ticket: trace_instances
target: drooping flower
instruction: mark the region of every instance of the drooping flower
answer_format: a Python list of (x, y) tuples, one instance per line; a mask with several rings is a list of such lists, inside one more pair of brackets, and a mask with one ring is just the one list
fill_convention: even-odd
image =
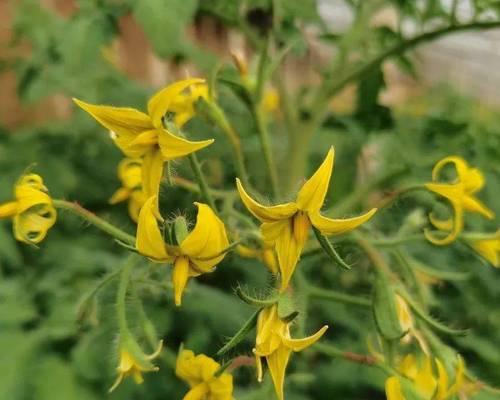
[(146, 201), (140, 212), (137, 230), (136, 249), (142, 254), (158, 262), (173, 262), (173, 269), (172, 278), (174, 289), (175, 304), (179, 306), (181, 302), (182, 294), (190, 277), (195, 277), (201, 274), (212, 272), (214, 268), (225, 256), (224, 250), (228, 247), (229, 243), (224, 225), (214, 212), (208, 205), (201, 203), (194, 203), (198, 208), (198, 214), (196, 224), (193, 230), (188, 233), (185, 227), (185, 234), (177, 237), (177, 245), (170, 245), (165, 243), (158, 225), (158, 220), (162, 220), (161, 216), (157, 214), (155, 206), (156, 200), (154, 196)]
[(277, 396), (279, 400), (284, 400), (284, 383), (286, 368), (292, 351), (298, 352), (312, 345), (321, 338), (328, 328), (326, 325), (313, 335), (302, 339), (292, 339), (290, 333), (290, 323), (279, 318), (277, 304), (262, 310), (259, 314), (257, 322), (257, 331), (255, 348), (253, 350), (256, 358), (257, 376), (258, 382), (262, 381), (262, 357), (266, 358), (267, 363), (274, 385)]
[(266, 206), (257, 202), (249, 196), (237, 178), (237, 186), (241, 199), (248, 210), (258, 219), (262, 222), (261, 229), (264, 240), (267, 244), (274, 245), (278, 258), (281, 277), (281, 291), (286, 290), (303, 248), (308, 238), (311, 225), (318, 229), (323, 235), (339, 235), (352, 230), (370, 219), (377, 210), (373, 209), (358, 217), (343, 219), (332, 219), (319, 214), (324, 201), (333, 169), (334, 159), (334, 151), (332, 147), (322, 164), (310, 179), (305, 182), (299, 191), (295, 202), (290, 202), (273, 206)]
[(55, 208), (41, 177), (36, 174), (28, 174), (21, 177), (15, 186), (14, 193), (15, 200), (0, 205), (0, 218), (13, 218), (13, 233), (17, 240), (30, 244), (36, 244), (42, 241), (46, 236), (48, 231), (55, 223), (57, 215)]
[[(420, 364), (412, 354), (405, 357), (399, 367), (400, 374), (411, 382), (413, 390), (424, 400), (445, 400), (455, 395), (463, 389), (464, 385), (464, 363), (462, 357), (457, 357), (457, 362), (455, 374), (455, 382), (449, 387), (449, 377), (443, 364), (439, 359), (435, 359), (437, 370), (437, 376), (433, 370), (431, 357), (426, 357)], [(387, 400), (406, 400), (404, 385), (401, 380), (405, 378), (398, 376), (391, 376), (386, 380), (385, 387)]]
[(142, 374), (144, 372), (150, 372), (160, 370), (151, 361), (161, 353), (163, 342), (160, 341), (156, 350), (150, 355), (145, 354), (135, 340), (131, 336), (127, 334), (126, 338), (120, 343), (119, 356), (119, 364), (117, 368), (118, 376), (115, 382), (109, 390), (109, 392), (114, 391), (123, 380), (125, 377), (132, 376), (136, 384), (142, 384), (144, 380)]
[(498, 230), (493, 238), (470, 240), (471, 244), (474, 249), (483, 257), (488, 261), (495, 267), (500, 267), (500, 230)]
[(134, 158), (144, 157), (142, 175), (143, 189), (147, 197), (157, 195), (163, 171), (163, 162), (188, 155), (213, 143), (214, 139), (194, 142), (175, 135), (164, 126), (163, 119), (165, 115), (171, 112), (178, 113), (177, 120), (184, 123), (194, 115), (194, 110), (192, 106), (188, 109), (181, 104), (190, 105), (181, 97), (179, 101), (177, 96), (183, 96), (183, 91), (192, 86), (204, 84), (204, 79), (194, 78), (176, 82), (157, 92), (148, 102), (148, 114), (132, 108), (116, 107), (90, 104), (77, 99), (73, 99), (77, 105), (94, 117), (99, 123), (112, 132), (112, 136), (116, 144), (127, 157)]
[(279, 271), (278, 267), (278, 263), (275, 252), (273, 246), (267, 246), (263, 243), (260, 247), (251, 247), (243, 245), (237, 245), (236, 251), (241, 257), (248, 258), (253, 258), (257, 259), (263, 263), (269, 269), (272, 274), (277, 275)]
[[(445, 245), (454, 241), (459, 233), (463, 230), (464, 220), (464, 214), (466, 211), (480, 214), (489, 219), (494, 219), (494, 213), (488, 208), (478, 199), (473, 195), (481, 190), (485, 183), (484, 177), (480, 170), (469, 167), (466, 161), (459, 157), (455, 156), (449, 156), (439, 161), (434, 167), (432, 173), (432, 182), (426, 184), (427, 189), (444, 197), (449, 201), (453, 209), (453, 217), (446, 220), (441, 220), (430, 214), (429, 217), (431, 224), (439, 230), (447, 232), (446, 236), (442, 238), (438, 237), (426, 230), (425, 233), (427, 239), (431, 242), (437, 245)], [(444, 167), (451, 163), (455, 168), (456, 172), (456, 179), (450, 183), (439, 183), (439, 177), (440, 173)]]
[(204, 354), (196, 355), (190, 350), (183, 349), (178, 356), (175, 371), (176, 375), (190, 386), (190, 391), (182, 398), (185, 400), (232, 400), (233, 384), (233, 379), (231, 374), (224, 372), (217, 377), (216, 373), (221, 367), (219, 363)]
[(128, 200), (128, 209), (130, 217), (136, 222), (137, 222), (140, 210), (147, 199), (145, 194), (142, 189), (142, 159), (135, 159), (125, 158), (120, 163), (118, 167), (118, 175), (122, 185), (112, 196), (109, 201), (111, 205)]

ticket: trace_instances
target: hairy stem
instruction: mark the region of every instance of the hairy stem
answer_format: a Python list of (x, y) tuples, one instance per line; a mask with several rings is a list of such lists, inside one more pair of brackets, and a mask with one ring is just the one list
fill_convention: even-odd
[(209, 189), (209, 187), (203, 174), (201, 168), (200, 164), (197, 157), (194, 152), (189, 155), (190, 164), (194, 174), (199, 186), (202, 196), (209, 206), (216, 212), (215, 205)]

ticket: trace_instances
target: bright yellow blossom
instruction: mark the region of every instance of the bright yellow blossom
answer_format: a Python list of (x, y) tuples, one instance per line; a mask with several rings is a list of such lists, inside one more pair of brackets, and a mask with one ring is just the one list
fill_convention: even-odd
[(500, 230), (498, 230), (493, 238), (472, 240), (471, 241), (471, 245), (475, 250), (495, 267), (500, 267)]
[(333, 169), (334, 159), (334, 151), (332, 147), (322, 164), (310, 179), (306, 181), (298, 193), (296, 201), (272, 206), (266, 206), (258, 203), (249, 196), (237, 178), (237, 186), (241, 199), (249, 211), (262, 222), (261, 229), (264, 240), (267, 244), (274, 245), (277, 253), (281, 276), (281, 291), (286, 290), (303, 248), (308, 238), (311, 225), (318, 229), (323, 235), (338, 235), (352, 230), (368, 220), (374, 215), (377, 209), (373, 209), (361, 216), (347, 219), (331, 219), (321, 215), (320, 210), (324, 201)]
[(222, 261), (225, 255), (224, 251), (229, 244), (225, 228), (223, 223), (208, 205), (201, 203), (193, 203), (199, 208), (195, 228), (183, 238), (177, 238), (179, 245), (167, 245), (164, 241), (157, 222), (161, 217), (156, 212), (155, 206), (156, 202), (155, 196), (146, 201), (140, 212), (137, 230), (136, 249), (142, 254), (158, 262), (172, 262), (174, 267), (172, 277), (176, 305), (180, 306), (183, 291), (190, 277), (195, 277), (201, 274), (212, 272), (215, 266)]
[[(489, 219), (494, 219), (494, 213), (483, 204), (478, 199), (474, 197), (475, 193), (481, 190), (485, 182), (483, 175), (478, 169), (469, 167), (466, 161), (459, 157), (455, 156), (450, 156), (439, 161), (434, 167), (432, 173), (432, 182), (425, 185), (428, 189), (448, 199), (453, 209), (454, 217), (446, 220), (440, 220), (429, 214), (430, 222), (439, 230), (446, 231), (449, 233), (443, 238), (439, 238), (435, 236), (428, 231), (425, 231), (426, 238), (433, 243), (437, 245), (445, 245), (451, 243), (463, 229), (464, 224), (463, 219), (465, 211), (478, 213)], [(457, 177), (452, 183), (439, 183), (439, 175), (442, 169), (449, 164), (453, 164), (456, 170)]]
[(43, 183), (43, 179), (38, 174), (28, 174), (21, 177), (15, 186), (14, 193), (15, 200), (0, 205), (0, 218), (13, 218), (13, 229), (15, 238), (20, 241), (30, 244), (36, 244), (42, 241), (46, 236), (48, 231), (55, 223), (57, 214), (47, 190)]
[[(204, 84), (204, 79), (194, 78), (176, 82), (157, 92), (148, 102), (148, 114), (132, 108), (126, 108), (90, 104), (74, 98), (75, 103), (96, 119), (99, 123), (112, 132), (112, 136), (116, 144), (127, 157), (134, 158), (144, 157), (142, 175), (143, 189), (147, 197), (157, 195), (163, 171), (163, 162), (185, 156), (201, 149), (213, 143), (213, 139), (195, 142), (189, 141), (170, 132), (163, 124), (163, 117), (170, 112), (180, 113), (178, 119), (183, 123), (193, 116), (194, 110), (192, 106), (187, 110), (181, 107), (179, 102), (186, 104), (182, 97), (177, 101), (178, 96), (182, 96), (182, 92), (194, 85)], [(171, 110), (174, 105), (175, 111)]]
[[(413, 388), (423, 400), (445, 400), (457, 394), (464, 387), (464, 364), (461, 357), (457, 357), (457, 364), (455, 374), (455, 382), (449, 387), (449, 377), (443, 364), (439, 359), (435, 359), (437, 370), (437, 377), (433, 371), (432, 362), (430, 357), (425, 357), (422, 363), (418, 363), (413, 355), (407, 355), (403, 360), (399, 368), (399, 372), (413, 384)], [(406, 400), (402, 383), (400, 376), (392, 376), (387, 379), (385, 385), (387, 400)]]
[(278, 263), (274, 249), (272, 246), (267, 246), (264, 244), (259, 248), (255, 248), (242, 245), (238, 245), (236, 249), (237, 253), (242, 257), (247, 258), (253, 258), (257, 259), (267, 266), (272, 274), (277, 275), (279, 271), (278, 267)]
[(189, 90), (176, 96), (169, 107), (169, 112), (175, 113), (174, 120), (174, 124), (179, 127), (181, 127), (195, 115), (195, 103), (201, 98), (208, 100), (208, 86), (205, 83), (189, 86)]
[(116, 369), (118, 373), (117, 379), (109, 390), (109, 392), (114, 391), (126, 376), (132, 376), (136, 384), (142, 384), (144, 380), (142, 374), (144, 372), (158, 371), (159, 368), (153, 365), (151, 361), (159, 355), (162, 349), (162, 342), (161, 340), (155, 352), (149, 355), (144, 354), (135, 341), (130, 338), (120, 349), (119, 365)]
[(128, 209), (130, 217), (136, 222), (137, 222), (140, 210), (147, 198), (142, 189), (142, 159), (135, 159), (125, 158), (120, 163), (118, 167), (118, 174), (119, 178), (122, 183), (122, 187), (115, 192), (109, 200), (110, 204), (114, 204), (128, 200)]
[(286, 368), (292, 351), (297, 352), (302, 350), (312, 345), (319, 340), (328, 328), (326, 325), (313, 335), (302, 339), (292, 339), (290, 333), (290, 322), (283, 321), (278, 315), (278, 309), (277, 304), (262, 310), (259, 314), (257, 322), (257, 331), (255, 348), (253, 350), (256, 358), (257, 376), (259, 383), (262, 379), (262, 357), (266, 358), (267, 364), (274, 384), (275, 390), (279, 400), (284, 400), (284, 381)]
[(233, 379), (231, 374), (224, 372), (218, 376), (215, 375), (221, 366), (213, 359), (202, 354), (196, 356), (192, 351), (182, 349), (177, 359), (176, 368), (175, 372), (178, 377), (186, 382), (191, 388), (187, 394), (182, 398), (185, 400), (232, 400), (233, 384)]

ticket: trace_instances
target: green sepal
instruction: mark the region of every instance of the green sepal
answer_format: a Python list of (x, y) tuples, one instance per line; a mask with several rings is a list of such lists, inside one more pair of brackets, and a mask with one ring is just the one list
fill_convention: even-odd
[(278, 307), (277, 309), (278, 317), (283, 320), (290, 318), (290, 316), (296, 312), (296, 308), (292, 298), (286, 293), (284, 293), (280, 295), (278, 302)]
[(341, 257), (334, 248), (328, 239), (317, 229), (314, 226), (313, 229), (314, 233), (319, 243), (326, 253), (335, 263), (339, 265), (346, 270), (350, 270), (351, 268)]
[(256, 325), (259, 314), (262, 310), (262, 308), (257, 309), (245, 323), (229, 340), (222, 348), (217, 351), (216, 355), (219, 357), (225, 354), (236, 346), (245, 339), (247, 335)]
[(402, 338), (406, 333), (401, 327), (399, 322), (395, 300), (395, 293), (386, 276), (381, 272), (377, 271), (374, 285), (373, 298), (373, 313), (377, 328), (382, 337), (388, 340), (396, 340)]
[(240, 286), (238, 286), (235, 291), (236, 295), (244, 302), (250, 305), (262, 308), (263, 307), (269, 307), (275, 304), (279, 301), (278, 297), (272, 295), (267, 298), (257, 298), (250, 295)]
[(179, 216), (175, 218), (173, 225), (174, 234), (173, 237), (175, 238), (175, 242), (179, 245), (183, 242), (188, 235), (188, 230), (187, 223), (186, 219), (182, 216)]

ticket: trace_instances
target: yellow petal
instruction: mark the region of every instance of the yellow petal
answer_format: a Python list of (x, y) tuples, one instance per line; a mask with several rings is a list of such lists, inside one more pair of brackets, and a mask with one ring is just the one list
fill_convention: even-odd
[(157, 223), (157, 220), (155, 216), (155, 212), (156, 196), (152, 196), (146, 201), (139, 214), (136, 243), (136, 247), (139, 252), (140, 253), (157, 261), (165, 261), (169, 258), (166, 250), (164, 241)]
[(463, 206), (464, 210), (471, 212), (475, 212), (480, 214), (489, 219), (494, 219), (495, 215), (493, 211), (488, 208), (479, 200), (471, 196), (465, 196), (463, 199)]
[(418, 372), (415, 378), (415, 385), (419, 393), (425, 398), (432, 398), (433, 394), (435, 393), (437, 384), (436, 380), (433, 375), (431, 359), (427, 356), (424, 361), (424, 365)]
[(0, 206), (0, 218), (4, 218), (13, 217), (17, 212), (17, 202), (13, 201), (12, 202), (8, 202), (1, 205)]
[(174, 297), (176, 306), (181, 306), (182, 296), (183, 292), (187, 284), (189, 277), (189, 259), (184, 256), (180, 256), (175, 259), (173, 271), (172, 276), (172, 281), (174, 289)]
[[(198, 209), (197, 221), (195, 227), (182, 242), (180, 246), (182, 254), (187, 255), (192, 261), (200, 272), (208, 272), (224, 258), (226, 254), (219, 254), (229, 246), (229, 243), (224, 225), (214, 212), (208, 205), (201, 203), (195, 203)], [(208, 260), (204, 259), (211, 258)]]
[(223, 373), (219, 378), (213, 379), (208, 382), (209, 390), (211, 397), (208, 399), (213, 400), (233, 400), (232, 394), (233, 390), (233, 377), (227, 373)]
[(13, 226), (15, 239), (23, 242), (36, 244), (42, 241), (46, 236), (49, 229), (55, 224), (57, 216), (55, 208), (49, 204), (43, 204), (34, 206), (15, 216)]
[(126, 200), (130, 197), (131, 193), (130, 189), (124, 188), (119, 188), (112, 196), (109, 200), (110, 205), (111, 204), (116, 204), (122, 202)]
[(464, 195), (462, 186), (458, 184), (452, 184), (430, 183), (425, 184), (427, 189), (436, 193), (452, 201), (461, 201)]
[(138, 384), (142, 384), (144, 381), (144, 379), (140, 370), (136, 369), (134, 369), (132, 373), (133, 378), (135, 383)]
[(300, 210), (312, 212), (319, 212), (323, 204), (328, 188), (333, 169), (334, 159), (334, 149), (331, 147), (325, 159), (321, 165), (311, 178), (303, 185), (298, 194), (297, 201), (297, 205)]
[(441, 220), (436, 218), (433, 214), (434, 213), (430, 213), (429, 216), (429, 220), (434, 227), (440, 230), (445, 231), (449, 231), (453, 230), (453, 219), (450, 218), (445, 220)]
[(201, 380), (201, 374), (198, 366), (195, 359), (195, 355), (193, 351), (185, 349), (183, 349), (179, 354), (176, 361), (175, 375), (186, 382), (191, 386), (197, 385)]
[(209, 392), (209, 387), (206, 383), (202, 382), (195, 386), (191, 388), (191, 389), (183, 398), (183, 400), (204, 400), (208, 397), (206, 397)]
[(438, 371), (437, 395), (437, 399), (442, 400), (446, 399), (447, 395), (448, 387), (448, 375), (444, 366), (440, 360), (436, 358), (436, 363)]
[(500, 266), (500, 237), (497, 239), (493, 239), (477, 240), (472, 242), (472, 246), (476, 251), (493, 265), (493, 266), (498, 267)]
[(260, 254), (260, 251), (256, 249), (251, 248), (247, 246), (242, 245), (238, 245), (236, 248), (236, 252), (242, 257), (247, 258), (258, 258)]
[(437, 181), (439, 177), (439, 174), (443, 167), (450, 163), (454, 164), (457, 174), (457, 178), (456, 182), (459, 182), (463, 184), (467, 192), (472, 193), (479, 191), (484, 185), (484, 177), (478, 169), (474, 168), (470, 168), (465, 160), (457, 156), (449, 156), (439, 161), (434, 167), (432, 173), (432, 177), (433, 181)]
[(388, 400), (405, 400), (404, 396), (402, 392), (399, 380), (396, 376), (391, 376), (386, 380), (385, 385), (385, 391), (387, 399)]
[(142, 159), (138, 158), (125, 158), (121, 160), (118, 166), (118, 177), (122, 183), (123, 187), (130, 189), (136, 189), (140, 187), (142, 183)]
[(165, 161), (170, 160), (188, 155), (206, 147), (213, 143), (215, 139), (211, 139), (200, 141), (190, 141), (175, 135), (164, 129), (162, 129), (158, 136), (158, 143), (162, 154)]
[(300, 339), (295, 339), (284, 337), (282, 337), (283, 343), (295, 352), (298, 352), (312, 345), (320, 339), (328, 329), (327, 324), (314, 334), (308, 337)]
[(129, 200), (128, 207), (129, 214), (131, 218), (134, 222), (138, 221), (139, 214), (142, 207), (147, 199), (147, 198), (143, 192), (138, 190), (134, 190), (136, 191), (133, 191)]
[(297, 212), (297, 205), (294, 203), (289, 203), (273, 206), (265, 206), (257, 202), (249, 196), (243, 187), (239, 179), (237, 177), (236, 182), (238, 191), (242, 201), (250, 213), (251, 213), (262, 222), (270, 222), (277, 221), (289, 218)]
[(163, 164), (164, 162), (160, 151), (156, 150), (152, 150), (145, 154), (142, 167), (142, 187), (145, 194), (147, 198), (154, 196), (156, 196), (158, 201), (160, 185), (163, 173)]
[(144, 131), (137, 135), (132, 139), (123, 139), (118, 136), (114, 140), (117, 145), (128, 157), (137, 158), (144, 156), (147, 153), (153, 151), (158, 148), (159, 135), (161, 131), (157, 129), (150, 130)]
[(452, 243), (463, 229), (463, 210), (460, 204), (452, 203), (454, 210), (453, 224), (453, 228), (446, 237), (437, 237), (430, 231), (426, 229), (424, 230), (424, 234), (427, 240), (436, 245), (446, 245)]
[(268, 249), (266, 248), (262, 250), (262, 260), (267, 267), (268, 267), (272, 274), (276, 275), (279, 271), (279, 268), (276, 254), (274, 250), (275, 249)]
[(162, 119), (163, 117), (169, 109), (171, 104), (179, 94), (180, 94), (191, 85), (204, 82), (204, 80), (199, 78), (193, 78), (175, 82), (156, 93), (148, 102), (148, 112), (153, 124), (157, 128), (162, 128)]
[(327, 235), (337, 235), (345, 233), (350, 231), (356, 228), (367, 221), (376, 213), (377, 209), (374, 208), (362, 215), (357, 217), (342, 219), (331, 219), (323, 216), (318, 212), (309, 214), (310, 219), (313, 226), (320, 230), (322, 234)]
[(277, 350), (270, 355), (266, 357), (268, 366), (274, 385), (277, 396), (279, 400), (284, 400), (284, 383), (286, 368), (290, 357), (291, 351), (288, 347), (284, 346), (280, 346)]
[(280, 291), (283, 292), (288, 286), (302, 251), (304, 244), (303, 242), (298, 243), (293, 233), (293, 222), (290, 219), (270, 224), (263, 224), (262, 229), (264, 240), (268, 241), (270, 237), (269, 228), (273, 228), (274, 231), (280, 231), (279, 235), (275, 239), (275, 248), (278, 259), (278, 264), (281, 276), (281, 282)]
[(150, 117), (146, 114), (132, 108), (125, 108), (90, 104), (77, 99), (73, 99), (74, 102), (93, 117), (102, 125), (107, 129), (113, 132), (117, 135), (117, 140), (123, 143), (133, 140), (136, 136), (145, 131), (153, 128)]
[(52, 205), (52, 200), (48, 194), (40, 190), (28, 185), (17, 185), (15, 191), (17, 202), (17, 213), (19, 214), (24, 212), (36, 206), (41, 205)]

